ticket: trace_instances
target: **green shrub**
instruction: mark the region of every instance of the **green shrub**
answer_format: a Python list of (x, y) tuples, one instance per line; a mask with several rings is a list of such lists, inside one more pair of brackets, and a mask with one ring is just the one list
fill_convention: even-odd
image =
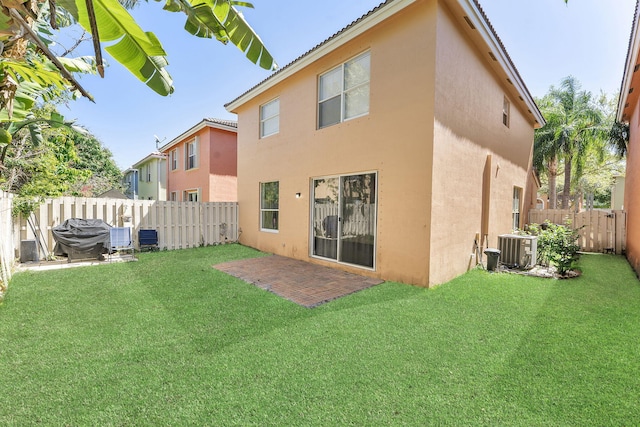
[(572, 229), (570, 221), (563, 225), (558, 225), (547, 221), (542, 225), (532, 224), (528, 227), (531, 233), (538, 236), (537, 247), (537, 263), (543, 265), (552, 265), (556, 267), (559, 274), (564, 275), (574, 267), (574, 263), (578, 260), (580, 246), (577, 244), (578, 234), (577, 230)]

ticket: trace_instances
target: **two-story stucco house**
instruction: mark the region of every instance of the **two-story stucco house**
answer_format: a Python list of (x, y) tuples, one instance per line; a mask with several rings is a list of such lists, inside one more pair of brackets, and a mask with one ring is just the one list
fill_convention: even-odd
[(167, 200), (174, 201), (226, 202), (237, 202), (237, 125), (235, 121), (206, 118), (160, 148), (160, 150), (167, 159)]
[(626, 172), (624, 182), (624, 199), (623, 206), (627, 213), (626, 255), (631, 265), (635, 270), (640, 275), (640, 190), (640, 136), (640, 71), (640, 26), (639, 22), (640, 6), (636, 3), (636, 9), (621, 86), (617, 115), (618, 122), (629, 124), (629, 140), (627, 150)]
[(126, 186), (125, 194), (131, 199), (135, 199), (165, 201), (167, 193), (166, 188), (167, 183), (166, 176), (166, 157), (161, 153), (155, 152), (149, 154), (126, 170), (123, 173)]
[(529, 182), (534, 129), (545, 122), (510, 58), (477, 1), (471, 0), (388, 0), (226, 105), (227, 110), (238, 114), (238, 166), (241, 242), (261, 250), (384, 279), (427, 286), (443, 283), (475, 265), (474, 242), (479, 235), (484, 247), (497, 245), (497, 236), (524, 224), (525, 190), (536, 187)]

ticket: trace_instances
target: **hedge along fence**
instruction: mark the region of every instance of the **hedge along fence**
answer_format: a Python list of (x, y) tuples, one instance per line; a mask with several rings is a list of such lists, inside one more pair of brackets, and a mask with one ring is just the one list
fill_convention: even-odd
[(15, 248), (13, 236), (13, 220), (12, 215), (13, 199), (13, 195), (0, 190), (0, 295), (4, 291), (10, 279), (15, 256)]
[(54, 199), (46, 199), (29, 216), (19, 215), (13, 222), (13, 247), (19, 248), (22, 240), (36, 240), (40, 259), (44, 259), (54, 251), (55, 242), (51, 229), (71, 218), (100, 219), (112, 226), (123, 227), (131, 227), (135, 247), (138, 248), (138, 230), (143, 229), (153, 229), (157, 231), (159, 248), (170, 250), (233, 242), (238, 241), (238, 204), (234, 202), (213, 202), (209, 203), (116, 199), (63, 197)]

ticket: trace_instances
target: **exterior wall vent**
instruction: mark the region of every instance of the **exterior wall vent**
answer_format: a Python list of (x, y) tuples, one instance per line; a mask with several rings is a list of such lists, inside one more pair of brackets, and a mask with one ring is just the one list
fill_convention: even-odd
[(500, 262), (510, 267), (514, 267), (526, 269), (530, 269), (534, 267), (536, 263), (537, 253), (537, 236), (525, 236), (507, 234), (498, 236), (498, 247), (500, 251)]
[(474, 30), (476, 29), (475, 25), (473, 24), (468, 16), (464, 16), (464, 19), (470, 28)]

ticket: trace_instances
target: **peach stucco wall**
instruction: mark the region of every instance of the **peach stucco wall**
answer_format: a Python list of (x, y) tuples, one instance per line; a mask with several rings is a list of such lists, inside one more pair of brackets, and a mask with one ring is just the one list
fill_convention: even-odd
[[(488, 65), (455, 22), (448, 8), (443, 5), (438, 11), (436, 102), (433, 180), (433, 206), (431, 220), (432, 235), (431, 244), (431, 284), (443, 283), (469, 269), (475, 234), (481, 233), (483, 185), (490, 185), (488, 243), (492, 248), (497, 246), (497, 235), (511, 231), (513, 188), (520, 187), (524, 196), (533, 138), (533, 126), (517, 107), (517, 103), (509, 93), (508, 83), (499, 81)], [(502, 123), (503, 102), (505, 95), (511, 102), (509, 128)], [(490, 184), (483, 175), (490, 154)]]
[(637, 100), (629, 123), (630, 133), (630, 140), (628, 146), (625, 184), (624, 207), (627, 213), (627, 237), (626, 241), (627, 257), (630, 263), (637, 273), (640, 274), (640, 191), (638, 190), (640, 187), (640, 131), (640, 104)]
[[(183, 191), (201, 189), (201, 202), (222, 202), (237, 201), (237, 144), (236, 133), (206, 126), (204, 128), (190, 135), (168, 149), (165, 153), (170, 156), (170, 152), (174, 149), (178, 150), (179, 158), (177, 170), (168, 170), (168, 182), (167, 189), (168, 193), (177, 192), (178, 200), (183, 200)], [(194, 140), (197, 135), (199, 139), (199, 166), (193, 169), (185, 170), (185, 144)], [(169, 160), (166, 168), (171, 168)]]
[[(266, 251), (309, 261), (309, 206), (310, 178), (364, 172), (378, 172), (377, 258), (375, 272), (318, 260), (313, 261), (374, 276), (411, 283), (424, 284), (428, 283), (428, 261), (431, 149), (433, 129), (433, 74), (435, 6), (430, 2), (421, 7), (410, 8), (321, 59), (238, 109), (239, 132), (238, 138), (239, 192), (241, 242)], [(317, 75), (367, 50), (371, 51), (370, 111), (368, 115), (322, 129), (316, 130)], [(259, 182), (280, 181), (280, 228), (278, 233), (259, 232)], [(278, 134), (259, 140), (259, 105), (276, 97), (280, 97), (280, 130)], [(303, 198), (295, 199), (296, 192), (302, 193)]]
[[(487, 155), (493, 153), (490, 218), (490, 243), (496, 246), (497, 234), (510, 231), (513, 186), (525, 187), (534, 128), (512, 102), (511, 128), (503, 129), (502, 118), (503, 97), (506, 91), (465, 36), (461, 36), (448, 11), (441, 1), (419, 0), (380, 24), (238, 107), (238, 177), (239, 221), (242, 243), (269, 252), (310, 261), (389, 280), (425, 286), (438, 284), (468, 270), (474, 235), (480, 231), (483, 172)], [(310, 184), (311, 178), (363, 172), (378, 172), (378, 207), (375, 269), (363, 269), (313, 258), (309, 256)], [(316, 129), (318, 75), (367, 50), (371, 52), (370, 108), (368, 115), (322, 129)], [(259, 231), (259, 182), (280, 181), (279, 229), (277, 233)], [(260, 105), (277, 97), (280, 99), (280, 133), (262, 139), (258, 138)]]

